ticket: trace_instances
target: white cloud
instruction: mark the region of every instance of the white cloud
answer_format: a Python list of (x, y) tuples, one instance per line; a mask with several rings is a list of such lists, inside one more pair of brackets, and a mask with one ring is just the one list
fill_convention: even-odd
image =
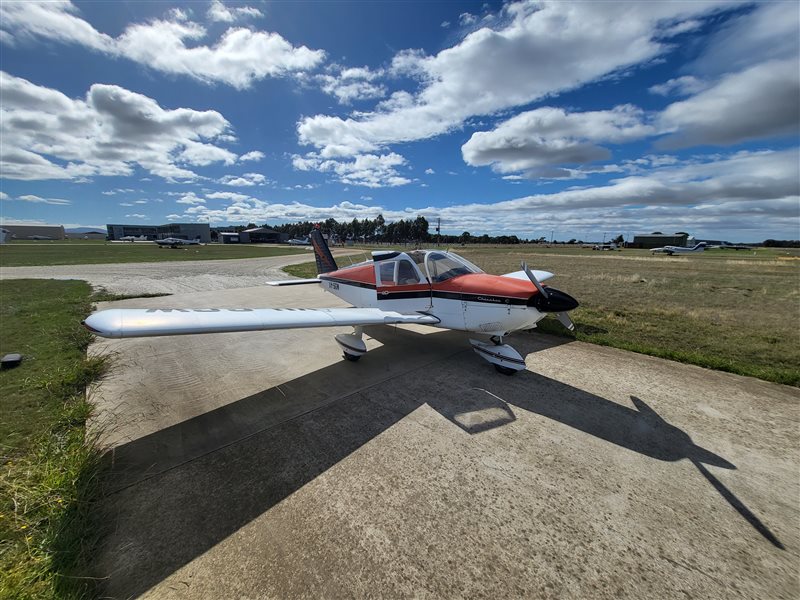
[[(130, 25), (117, 39), (99, 32), (77, 15), (78, 9), (69, 2), (0, 2), (0, 42), (14, 44), (36, 38), (41, 38), (79, 44), (114, 57), (120, 56), (165, 73), (187, 76), (208, 83), (224, 83), (239, 89), (248, 88), (255, 81), (268, 77), (275, 77), (314, 68), (324, 60), (324, 51), (294, 46), (277, 33), (230, 27), (211, 46), (197, 43), (208, 35), (203, 25), (188, 20), (188, 13), (181, 11), (169, 11), (165, 19)], [(233, 18), (256, 15), (260, 11), (247, 7), (230, 9), (216, 1), (210, 9), (211, 19), (227, 14)]]
[(132, 218), (144, 220), (149, 220), (150, 218), (149, 216), (142, 214), (138, 213), (134, 213), (132, 214), (126, 214), (125, 217), (128, 218)]
[(473, 116), (493, 113), (578, 87), (653, 59), (669, 49), (664, 32), (679, 23), (725, 7), (722, 3), (710, 2), (633, 4), (628, 2), (614, 2), (570, 4), (558, 2), (531, 3), (520, 2), (506, 6), (507, 24), (496, 29), (484, 27), (467, 35), (460, 43), (433, 56), (426, 56), (417, 51), (404, 51), (395, 56), (392, 64), (393, 72), (417, 77), (423, 86), (419, 94), (396, 93), (374, 111), (347, 117), (318, 115), (302, 118), (297, 127), (300, 142), (314, 146), (326, 158), (376, 152), (391, 144), (425, 139), (451, 131)]
[(211, 199), (218, 199), (227, 200), (231, 201), (238, 202), (246, 201), (251, 199), (249, 195), (233, 192), (214, 192), (205, 194), (206, 198)]
[[(429, 219), (442, 218), (444, 230), (518, 234), (535, 237), (554, 229), (587, 239), (596, 231), (640, 232), (661, 229), (713, 233), (738, 230), (755, 240), (775, 236), (776, 231), (797, 230), (800, 177), (797, 149), (780, 152), (741, 152), (723, 156), (699, 156), (683, 162), (666, 160), (664, 166), (652, 168), (646, 175), (621, 177), (605, 185), (570, 189), (558, 193), (533, 195), (495, 203), (466, 203), (444, 207), (410, 207), (403, 210), (390, 210), (378, 205), (344, 202), (323, 207), (299, 203), (281, 204), (250, 198), (216, 210), (204, 205), (191, 206), (181, 218), (189, 220), (199, 219), (214, 223), (261, 222), (271, 219), (290, 220), (321, 220), (331, 217), (341, 220), (373, 218), (380, 213), (388, 220), (413, 218), (421, 214)], [(665, 157), (655, 156), (647, 160), (655, 164)]]
[(798, 118), (798, 108), (800, 101), (800, 66), (797, 59), (764, 62), (740, 72), (724, 76), (716, 85), (686, 100), (674, 103), (665, 109), (658, 120), (662, 130), (674, 132), (659, 142), (657, 146), (665, 148), (677, 148), (703, 144), (726, 145), (783, 135), (797, 137), (800, 132), (800, 122)]
[(104, 195), (112, 196), (118, 194), (133, 193), (137, 190), (130, 188), (116, 188), (100, 192)]
[(175, 202), (181, 204), (187, 204), (192, 205), (201, 204), (205, 203), (205, 199), (199, 197), (193, 192), (189, 192), (185, 194)]
[(341, 104), (348, 104), (358, 100), (366, 100), (384, 97), (387, 91), (385, 86), (375, 81), (385, 75), (383, 70), (372, 71), (368, 67), (344, 68), (338, 65), (331, 65), (328, 69), (330, 73), (317, 76), (322, 90), (328, 94), (336, 97)]
[(0, 191), (0, 200), (6, 200), (10, 199), (10, 197), (7, 193), (3, 192)]
[(443, 28), (447, 28), (450, 27), (451, 23), (448, 21), (444, 21), (441, 23), (441, 27)]
[(197, 111), (186, 108), (164, 109), (153, 99), (117, 86), (96, 84), (91, 87), (83, 100), (69, 98), (60, 92), (0, 71), (0, 93), (4, 99), (0, 111), (3, 141), (0, 159), (4, 177), (11, 179), (76, 179), (99, 175), (131, 175), (135, 165), (166, 179), (197, 179), (197, 174), (181, 165), (205, 165), (215, 161), (227, 163), (235, 158), (234, 154), (213, 144), (219, 137), (228, 133), (231, 124), (217, 111)]
[(754, 65), (772, 60), (798, 59), (800, 55), (800, 23), (797, 2), (764, 2), (756, 5), (751, 11), (731, 19), (722, 27), (710, 35), (706, 47), (700, 56), (690, 67), (692, 72), (705, 78), (718, 76), (725, 73), (743, 70)]
[(326, 173), (334, 173), (341, 183), (375, 188), (386, 187), (394, 187), (411, 183), (411, 180), (399, 174), (397, 168), (406, 164), (406, 160), (398, 154), (392, 153), (382, 155), (364, 154), (357, 156), (351, 161), (336, 159), (326, 159), (315, 153), (310, 153), (302, 157), (296, 154), (293, 158), (293, 165), (295, 169), (304, 171), (313, 170)]
[(215, 111), (197, 111), (185, 108), (162, 109), (154, 99), (113, 85), (93, 84), (83, 99), (74, 100), (55, 90), (40, 86), (0, 71), (0, 91), (3, 101), (0, 111), (3, 141), (0, 160), (4, 177), (12, 179), (78, 179), (93, 176), (131, 176), (135, 165), (166, 179), (197, 179), (197, 174), (180, 164), (204, 164), (213, 159), (226, 162), (228, 151), (209, 144), (229, 131), (230, 125), (222, 115)]
[[(57, 198), (44, 198), (34, 195), (24, 195), (16, 198), (16, 200), (32, 203), (37, 203), (53, 205), (70, 205), (73, 203), (69, 200)], [(3, 200), (12, 200), (11, 198), (6, 196)]]
[(244, 154), (239, 157), (239, 162), (255, 161), (259, 161), (266, 157), (263, 152), (255, 150), (257, 151), (251, 151)]
[(431, 168), (429, 168), (425, 170), (425, 174), (426, 174), (430, 175), (435, 174), (435, 170)]
[(218, 183), (230, 186), (242, 186), (246, 187), (259, 185), (260, 186), (266, 185), (269, 181), (263, 174), (255, 173), (245, 173), (244, 175), (238, 176), (231, 175), (225, 176), (218, 180)]
[(29, 40), (36, 37), (42, 37), (66, 43), (76, 43), (101, 52), (114, 53), (114, 40), (109, 36), (98, 32), (92, 26), (77, 15), (79, 11), (71, 2), (63, 0), (56, 0), (47, 2), (0, 2), (0, 26), (4, 34), (2, 41), (6, 44)]
[(473, 24), (478, 21), (476, 16), (466, 12), (459, 15), (459, 23), (463, 26), (468, 26)]
[(231, 8), (226, 6), (219, 0), (213, 0), (207, 12), (207, 18), (213, 22), (221, 22), (230, 23), (238, 20), (250, 18), (263, 17), (263, 13), (257, 9), (248, 6)]
[(689, 75), (671, 79), (664, 83), (652, 86), (647, 90), (652, 93), (664, 96), (677, 95), (688, 95), (695, 94), (707, 88), (708, 84), (694, 76)]
[(119, 203), (119, 206), (128, 207), (132, 207), (135, 205), (132, 203), (126, 202), (123, 202)]
[(505, 121), (489, 132), (477, 132), (461, 147), (465, 162), (472, 166), (491, 166), (496, 172), (505, 173), (523, 172), (528, 177), (571, 177), (575, 174), (570, 169), (562, 169), (560, 165), (572, 165), (580, 167), (591, 162), (608, 159), (611, 154), (607, 148), (599, 146), (598, 142), (620, 143), (642, 138), (655, 133), (655, 129), (645, 122), (643, 111), (630, 105), (622, 105), (611, 110), (568, 113), (560, 108), (547, 107), (525, 112)]

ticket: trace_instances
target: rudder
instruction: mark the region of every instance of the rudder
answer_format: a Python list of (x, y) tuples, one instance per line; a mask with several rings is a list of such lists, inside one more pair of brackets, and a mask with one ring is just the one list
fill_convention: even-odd
[(338, 267), (326, 242), (319, 228), (317, 227), (310, 232), (310, 237), (314, 251), (318, 275), (338, 270)]

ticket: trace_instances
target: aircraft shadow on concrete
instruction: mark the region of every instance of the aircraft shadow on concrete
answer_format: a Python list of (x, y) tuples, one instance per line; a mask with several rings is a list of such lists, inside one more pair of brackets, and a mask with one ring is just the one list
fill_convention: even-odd
[[(707, 465), (734, 470), (735, 466), (723, 458), (696, 445), (688, 434), (665, 421), (642, 400), (631, 396), (635, 410), (534, 373), (522, 372), (513, 377), (501, 376), (467, 347), (461, 333), (443, 332), (425, 336), (422, 363), (411, 371), (399, 368), (393, 376), (398, 385), (381, 385), (356, 391), (284, 421), (271, 421), (267, 413), (275, 409), (268, 400), (278, 393), (272, 388), (126, 444), (108, 454), (109, 489), (113, 489), (103, 502), (103, 517), (116, 532), (108, 537), (96, 575), (109, 578), (106, 594), (129, 597), (140, 595), (286, 498), (426, 403), (470, 435), (502, 426), (516, 419), (510, 405), (535, 413), (632, 451), (662, 461), (690, 460), (730, 505), (773, 545), (784, 548), (771, 531), (728, 489), (706, 469)], [(292, 381), (292, 386), (316, 394), (330, 378), (356, 378), (360, 365), (341, 361)], [(451, 384), (437, 377), (438, 368), (425, 368), (456, 356), (449, 364), (472, 361), (464, 371), (463, 392), (459, 395), (438, 395), (437, 387)], [(364, 361), (403, 361), (391, 343), (420, 344), (418, 333), (396, 329), (392, 340), (368, 353)], [(559, 337), (515, 335), (512, 343), (524, 354), (570, 342)], [(385, 328), (370, 328), (367, 334), (379, 340), (386, 338)]]

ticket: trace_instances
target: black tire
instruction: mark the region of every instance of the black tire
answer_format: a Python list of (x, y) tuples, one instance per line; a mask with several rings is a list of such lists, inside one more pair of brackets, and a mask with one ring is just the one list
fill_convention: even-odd
[(361, 357), (361, 355), (355, 355), (349, 354), (345, 352), (344, 354), (343, 352), (343, 358), (349, 361), (354, 362), (358, 361)]
[(495, 369), (500, 373), (509, 376), (514, 375), (517, 371), (514, 369), (496, 364), (494, 364)]

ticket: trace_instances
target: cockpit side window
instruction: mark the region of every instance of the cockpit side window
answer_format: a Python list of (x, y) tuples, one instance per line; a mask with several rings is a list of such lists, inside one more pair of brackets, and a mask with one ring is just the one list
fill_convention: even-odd
[(412, 285), (420, 283), (418, 274), (412, 263), (407, 260), (401, 260), (398, 262), (397, 281), (398, 285)]
[(426, 259), (426, 265), (430, 279), (433, 283), (445, 281), (457, 276), (481, 271), (473, 269), (471, 263), (468, 267), (468, 265), (447, 254), (439, 252), (430, 252)]

